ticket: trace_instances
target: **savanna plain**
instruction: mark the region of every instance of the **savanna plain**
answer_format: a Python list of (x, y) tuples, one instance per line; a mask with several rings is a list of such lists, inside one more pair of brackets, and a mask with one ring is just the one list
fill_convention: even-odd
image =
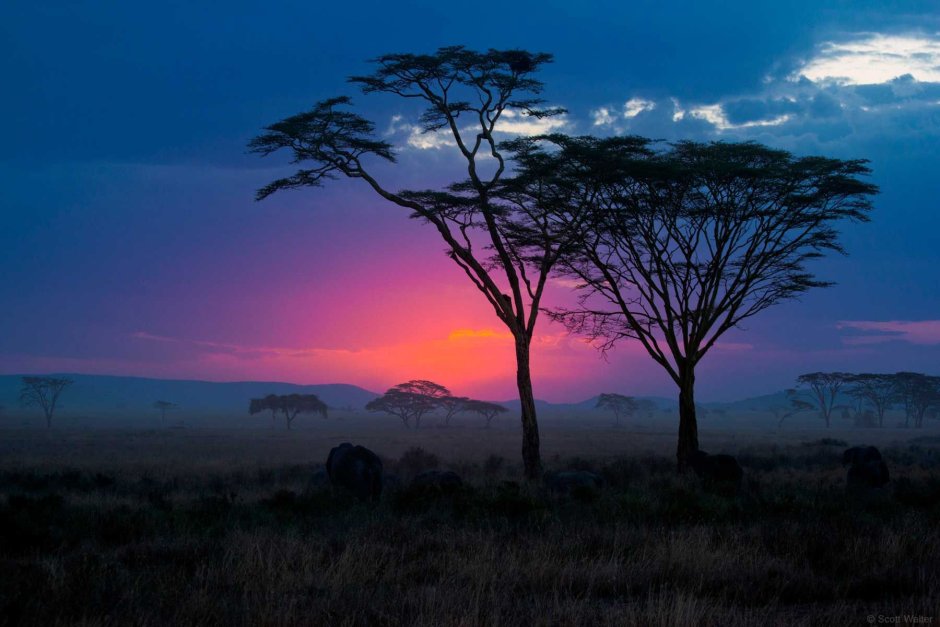
[[(702, 449), (736, 455), (746, 475), (739, 490), (675, 472), (673, 429), (627, 423), (618, 428), (593, 416), (564, 416), (542, 423), (542, 449), (546, 470), (590, 470), (605, 479), (603, 487), (558, 494), (523, 481), (517, 428), (510, 417), (488, 430), (472, 423), (408, 430), (375, 415), (340, 411), (328, 420), (312, 419), (289, 432), (282, 426), (111, 429), (72, 425), (47, 430), (10, 423), (0, 426), (0, 625), (680, 625), (934, 624), (940, 619), (940, 434), (934, 420), (924, 429), (892, 429), (702, 427)], [(398, 479), (375, 504), (363, 502), (316, 479), (331, 448), (344, 440), (371, 448)], [(882, 489), (847, 491), (841, 452), (856, 443), (879, 446), (893, 479)], [(452, 491), (410, 486), (410, 477), (432, 468), (455, 470), (465, 483)]]

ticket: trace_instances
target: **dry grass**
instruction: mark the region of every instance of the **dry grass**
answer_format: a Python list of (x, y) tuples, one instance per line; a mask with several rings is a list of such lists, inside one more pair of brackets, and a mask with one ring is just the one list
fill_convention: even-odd
[[(561, 498), (520, 484), (514, 430), (430, 430), (420, 433), (351, 429), (291, 433), (199, 431), (166, 432), (6, 431), (0, 438), (0, 624), (448, 625), (720, 625), (865, 624), (867, 615), (940, 615), (940, 440), (902, 441), (899, 434), (864, 434), (884, 447), (895, 480), (890, 488), (861, 497), (844, 492), (839, 445), (819, 444), (821, 434), (859, 442), (859, 432), (794, 435), (782, 443), (710, 433), (706, 447), (736, 453), (745, 467), (748, 482), (741, 494), (710, 490), (694, 479), (673, 474), (670, 434), (575, 429), (545, 433), (546, 457), (553, 467), (592, 468), (608, 480), (605, 489)], [(311, 475), (332, 444), (346, 439), (364, 443), (383, 455), (393, 472), (406, 449), (417, 443), (463, 474), (469, 485), (451, 496), (403, 489), (372, 506), (309, 484)]]

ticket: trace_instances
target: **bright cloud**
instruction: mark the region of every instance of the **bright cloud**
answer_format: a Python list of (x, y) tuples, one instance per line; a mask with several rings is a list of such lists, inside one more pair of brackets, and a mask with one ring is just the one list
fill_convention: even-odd
[(605, 107), (601, 107), (591, 112), (594, 126), (600, 126), (611, 125), (616, 121), (616, 117), (612, 113), (610, 109)]
[(522, 135), (540, 135), (565, 128), (569, 123), (566, 114), (542, 118), (527, 115), (517, 111), (506, 109), (494, 128), (494, 132)]
[(675, 122), (681, 121), (685, 116), (686, 112), (681, 106), (677, 98), (670, 98), (673, 105), (673, 110), (672, 121)]
[(828, 42), (822, 45), (817, 54), (791, 75), (791, 80), (798, 80), (801, 75), (815, 82), (833, 82), (846, 85), (867, 85), (884, 83), (905, 75), (911, 75), (915, 80), (923, 82), (940, 82), (940, 38), (921, 35), (886, 35), (877, 33), (858, 36), (852, 40), (840, 43)]
[(624, 104), (623, 111), (623, 118), (633, 118), (645, 111), (652, 111), (656, 106), (654, 102), (640, 98), (632, 98)]
[(756, 127), (777, 126), (785, 123), (790, 120), (790, 115), (786, 114), (767, 119), (752, 120), (736, 124), (729, 121), (722, 104), (700, 106), (690, 109), (688, 113), (694, 118), (705, 120), (713, 125), (719, 131)]
[(836, 327), (841, 330), (849, 330), (862, 333), (844, 336), (843, 343), (851, 345), (860, 345), (877, 344), (892, 341), (900, 341), (920, 345), (935, 345), (940, 344), (940, 320), (906, 321), (894, 320), (896, 321), (840, 321)]
[(591, 111), (591, 114), (594, 126), (614, 126), (619, 119), (629, 120), (636, 117), (640, 114), (647, 111), (651, 111), (656, 108), (656, 103), (650, 100), (639, 98), (631, 98), (625, 102), (619, 114), (609, 107), (600, 107)]
[[(571, 123), (565, 114), (540, 119), (511, 109), (506, 109), (494, 128), (494, 133), (516, 135), (536, 135), (545, 134), (565, 129)], [(384, 136), (390, 137), (403, 135), (407, 146), (421, 150), (429, 150), (452, 146), (456, 143), (449, 128), (426, 132), (420, 126), (406, 122), (402, 115), (393, 115)], [(459, 129), (466, 139), (474, 137), (479, 129), (471, 125)]]

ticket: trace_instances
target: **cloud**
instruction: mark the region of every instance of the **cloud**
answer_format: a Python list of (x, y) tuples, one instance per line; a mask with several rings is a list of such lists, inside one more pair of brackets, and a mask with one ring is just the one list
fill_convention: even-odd
[(863, 141), (885, 137), (921, 139), (940, 135), (940, 35), (910, 35), (859, 33), (838, 41), (823, 42), (807, 57), (782, 64), (792, 69), (784, 73), (767, 75), (757, 89), (708, 101), (680, 101), (675, 96), (652, 100), (630, 99), (623, 112), (637, 112), (626, 127), (624, 115), (607, 106), (591, 110), (594, 125), (616, 133), (630, 132), (669, 139), (687, 138), (704, 139), (721, 138), (769, 141), (792, 150), (825, 150), (830, 144), (852, 138)]
[(623, 118), (633, 118), (645, 111), (650, 111), (656, 108), (656, 103), (652, 101), (639, 98), (632, 98), (624, 104), (623, 111)]
[(565, 129), (570, 123), (566, 114), (542, 118), (533, 117), (512, 109), (506, 109), (494, 128), (494, 132), (498, 133), (520, 135), (539, 135)]
[(607, 126), (616, 127), (617, 132), (621, 132), (625, 129), (616, 125), (622, 120), (629, 121), (643, 113), (654, 110), (657, 105), (655, 101), (634, 97), (626, 101), (623, 105), (619, 114), (615, 112), (615, 110), (608, 106), (600, 107), (591, 111), (592, 120), (594, 126)]
[(843, 338), (843, 343), (850, 345), (864, 345), (877, 344), (894, 341), (899, 341), (919, 345), (940, 345), (940, 320), (906, 321), (894, 320), (892, 321), (840, 321), (836, 327), (841, 330), (847, 330), (851, 333)]
[(773, 126), (778, 126), (790, 120), (790, 114), (779, 115), (768, 119), (749, 120), (736, 124), (730, 122), (722, 104), (715, 104), (696, 107), (689, 110), (688, 112), (692, 117), (707, 121), (714, 126), (717, 130), (722, 131), (733, 129), (741, 129), (754, 127)]
[(604, 126), (613, 124), (617, 118), (608, 107), (601, 107), (591, 112), (594, 126)]
[(865, 85), (885, 83), (904, 75), (910, 75), (914, 80), (924, 82), (940, 82), (940, 39), (923, 35), (891, 35), (875, 33), (857, 34), (854, 39), (842, 42), (826, 42), (820, 46), (818, 52), (790, 76), (790, 80), (796, 81), (803, 77), (815, 82), (832, 82), (844, 85)]
[(675, 98), (671, 98), (672, 108), (673, 113), (672, 116), (672, 121), (675, 122), (681, 121), (685, 116), (686, 112), (681, 106), (679, 100)]
[[(494, 127), (494, 134), (503, 135), (522, 135), (527, 136), (544, 134), (564, 130), (572, 124), (566, 114), (542, 118), (527, 115), (523, 112), (505, 109)], [(452, 147), (457, 145), (449, 128), (427, 132), (419, 125), (407, 122), (401, 114), (393, 115), (383, 136), (390, 138), (401, 137), (407, 146), (420, 150), (434, 150), (446, 147)], [(466, 142), (476, 136), (478, 128), (471, 125), (459, 128)]]

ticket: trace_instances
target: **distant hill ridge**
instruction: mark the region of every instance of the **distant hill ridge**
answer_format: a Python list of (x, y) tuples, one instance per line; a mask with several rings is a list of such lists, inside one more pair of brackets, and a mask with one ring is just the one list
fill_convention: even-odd
[[(342, 383), (305, 385), (280, 382), (246, 381), (238, 382), (220, 382), (180, 379), (163, 379), (140, 377), (57, 373), (42, 376), (56, 376), (69, 378), (75, 382), (62, 397), (61, 409), (70, 412), (120, 413), (124, 412), (151, 411), (154, 400), (163, 400), (175, 403), (187, 411), (232, 412), (245, 413), (249, 399), (271, 394), (315, 394), (332, 408), (361, 409), (380, 394), (355, 385)], [(761, 410), (784, 405), (786, 401), (783, 391), (773, 394), (726, 403), (702, 403), (705, 407)], [(17, 406), (22, 375), (0, 375), (0, 404), (10, 408)], [(535, 401), (538, 408), (556, 410), (586, 410), (595, 408), (598, 396), (594, 396), (583, 401), (571, 403), (553, 403), (541, 400)], [(657, 396), (640, 396), (652, 401), (662, 410), (676, 410), (677, 400)], [(518, 410), (518, 398), (496, 402), (510, 409)]]

